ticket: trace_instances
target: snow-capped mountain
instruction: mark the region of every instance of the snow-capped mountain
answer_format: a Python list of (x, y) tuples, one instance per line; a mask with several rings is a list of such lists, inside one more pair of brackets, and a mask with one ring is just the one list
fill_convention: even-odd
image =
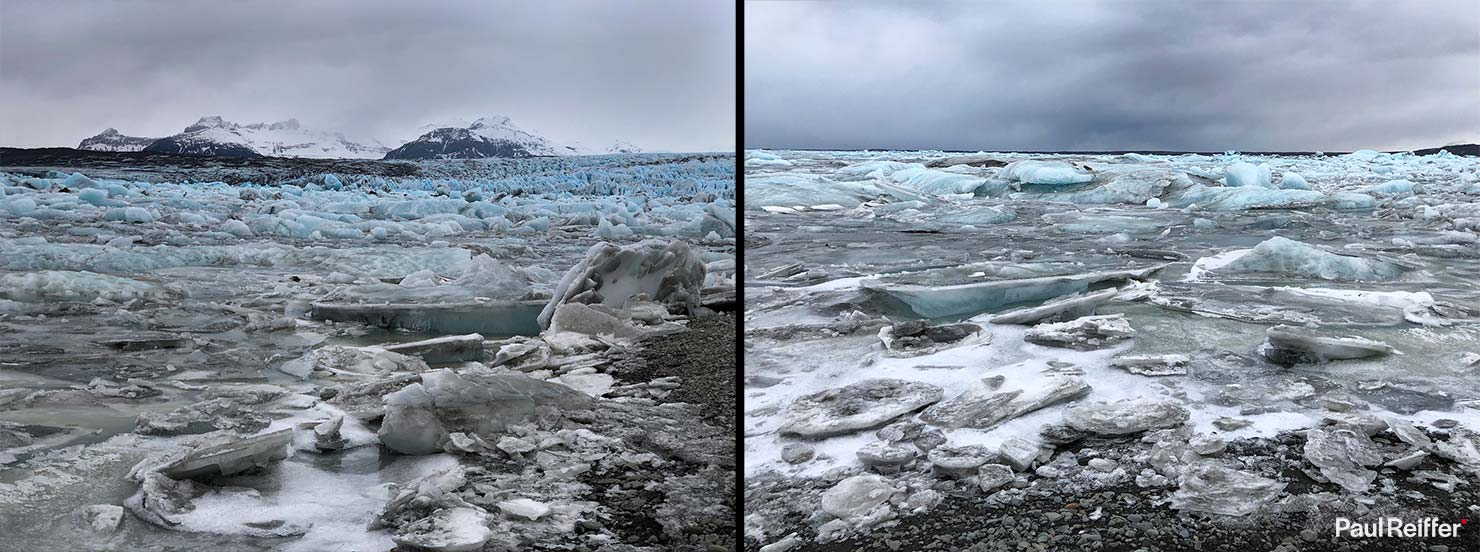
[(238, 124), (225, 121), (219, 116), (203, 117), (179, 134), (159, 139), (143, 151), (243, 157), (270, 156), (279, 157), (330, 158), (354, 158), (377, 159), (385, 155), (389, 148), (373, 140), (355, 141), (347, 138), (341, 133), (304, 129), (296, 119), (272, 123)]
[(143, 150), (157, 140), (156, 138), (125, 136), (113, 128), (108, 128), (99, 134), (82, 140), (76, 149), (83, 150), (118, 152), (135, 152)]
[(621, 154), (642, 153), (645, 151), (629, 142), (618, 140), (611, 145), (607, 147), (604, 153), (613, 154)]
[(494, 157), (576, 156), (610, 153), (635, 153), (643, 151), (629, 143), (618, 141), (606, 148), (589, 148), (579, 143), (557, 143), (545, 137), (523, 129), (504, 116), (488, 116), (469, 123), (457, 121), (422, 126), (423, 134), (387, 154), (385, 159), (422, 160), (431, 159), (474, 159)]
[(523, 157), (573, 155), (565, 146), (557, 147), (544, 137), (527, 131), (513, 123), (510, 118), (501, 116), (480, 118), (465, 126), (445, 126), (431, 130), (386, 154), (385, 159), (423, 160), (428, 159), (473, 159), (493, 157)]

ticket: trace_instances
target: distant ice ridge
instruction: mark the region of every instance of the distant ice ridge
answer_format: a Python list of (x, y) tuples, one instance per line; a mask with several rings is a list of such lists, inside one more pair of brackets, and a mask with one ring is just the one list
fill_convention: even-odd
[[(320, 175), (271, 186), (200, 183), (177, 184), (122, 181), (55, 172), (44, 178), (0, 173), (0, 220), (39, 220), (70, 224), (120, 224), (96, 243), (52, 243), (43, 238), (0, 238), (6, 254), (0, 256), (3, 269), (125, 272), (189, 266), (273, 265), (286, 255), (307, 263), (316, 255), (331, 263), (356, 251), (341, 245), (329, 252), (275, 246), (239, 246), (232, 243), (281, 237), (322, 242), (424, 243), (488, 231), (515, 240), (569, 232), (589, 236), (608, 228), (606, 239), (625, 240), (647, 237), (676, 237), (704, 243), (735, 238), (733, 159), (712, 162), (662, 163), (603, 169), (552, 171), (484, 179), (392, 179), (375, 177)], [(460, 274), (471, 257), (468, 250), (431, 248), (425, 257), (405, 258), (406, 264), (380, 276), (398, 276), (437, 265), (450, 254), (457, 259), (439, 274)], [(397, 249), (374, 259), (344, 260), (343, 272), (366, 274), (413, 251)], [(164, 230), (163, 241), (149, 248), (134, 247), (130, 229)], [(579, 166), (593, 162), (573, 160)]]
[(834, 205), (847, 209), (866, 206), (859, 216), (884, 216), (925, 206), (914, 202), (946, 206), (975, 199), (1039, 200), (1085, 204), (1115, 204), (1191, 210), (1226, 211), (1327, 208), (1337, 210), (1368, 210), (1390, 205), (1418, 206), (1412, 202), (1431, 193), (1480, 194), (1480, 178), (1473, 159), (1442, 153), (1424, 156), (1363, 152), (1340, 156), (1256, 157), (1231, 152), (1219, 155), (1056, 155), (1005, 153), (947, 154), (936, 152), (805, 152), (750, 150), (746, 152), (747, 209), (811, 212)]

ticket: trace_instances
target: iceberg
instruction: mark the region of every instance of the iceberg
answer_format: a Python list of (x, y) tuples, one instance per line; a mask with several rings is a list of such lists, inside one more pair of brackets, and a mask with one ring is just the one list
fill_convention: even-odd
[(959, 194), (968, 194), (987, 195), (987, 179), (983, 178), (921, 167), (914, 167), (892, 172), (891, 178), (895, 183), (927, 193), (938, 195)]
[(617, 309), (626, 308), (628, 301), (641, 294), (649, 300), (683, 307), (693, 313), (698, 305), (705, 274), (705, 265), (683, 241), (676, 240), (665, 244), (657, 240), (647, 240), (631, 246), (619, 247), (605, 242), (594, 245), (588, 250), (584, 259), (569, 269), (554, 290), (552, 297), (539, 314), (538, 320), (542, 328), (548, 328), (557, 308), (564, 303), (572, 302), (603, 305)]
[(1022, 184), (1046, 186), (1059, 186), (1089, 183), (1094, 179), (1093, 175), (1081, 172), (1073, 166), (1065, 162), (1055, 161), (1021, 160), (1007, 164), (998, 174), (999, 178)]
[(1267, 164), (1261, 164), (1257, 166), (1247, 162), (1238, 162), (1228, 167), (1225, 171), (1226, 185), (1232, 187), (1243, 187), (1248, 186), (1264, 188), (1271, 188), (1271, 167)]
[(1216, 278), (1233, 275), (1274, 275), (1346, 281), (1386, 281), (1398, 278), (1409, 270), (1405, 266), (1389, 261), (1342, 255), (1312, 245), (1278, 236), (1265, 241), (1223, 265), (1208, 271)]

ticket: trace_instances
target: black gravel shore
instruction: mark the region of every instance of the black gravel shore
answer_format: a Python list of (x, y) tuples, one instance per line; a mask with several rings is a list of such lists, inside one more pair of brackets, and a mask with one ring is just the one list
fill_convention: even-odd
[[(745, 550), (755, 551), (793, 531), (799, 539), (789, 552), (932, 551), (1111, 551), (1325, 552), (1394, 551), (1437, 552), (1480, 551), (1480, 495), (1465, 468), (1431, 457), (1415, 468), (1452, 475), (1463, 482), (1451, 492), (1411, 478), (1411, 472), (1382, 467), (1374, 492), (1361, 496), (1344, 493), (1334, 484), (1315, 481), (1300, 470), (1303, 436), (1290, 432), (1271, 439), (1257, 438), (1232, 441), (1224, 457), (1230, 461), (1245, 459), (1287, 483), (1288, 501), (1243, 517), (1213, 515), (1172, 509), (1167, 499), (1176, 486), (1143, 487), (1130, 482), (1097, 486), (1067, 472), (1057, 478), (1032, 475), (1013, 487), (986, 494), (967, 480), (937, 480), (932, 487), (944, 500), (925, 513), (902, 515), (877, 527), (829, 543), (816, 542), (818, 517), (802, 504), (815, 504), (816, 496), (858, 469), (845, 469), (819, 479), (791, 480), (766, 477), (747, 482), (747, 507), (771, 512), (792, 509), (786, 530), (776, 531), (764, 544), (747, 538)], [(1443, 523), (1464, 523), (1455, 537), (1405, 538), (1336, 538), (1335, 525), (1337, 517), (1370, 524), (1380, 517), (1395, 517), (1412, 523), (1429, 516)], [(1078, 464), (1095, 457), (1115, 457), (1128, 466), (1141, 467), (1132, 459), (1141, 445), (1132, 439), (1097, 439), (1060, 450), (1078, 455)]]
[(651, 338), (643, 341), (639, 355), (640, 361), (620, 371), (618, 377), (628, 383), (639, 383), (663, 377), (676, 376), (681, 379), (681, 386), (665, 398), (664, 402), (686, 402), (702, 405), (706, 421), (735, 433), (736, 387), (735, 316), (731, 313), (720, 313), (712, 316), (690, 320), (689, 331), (678, 334)]

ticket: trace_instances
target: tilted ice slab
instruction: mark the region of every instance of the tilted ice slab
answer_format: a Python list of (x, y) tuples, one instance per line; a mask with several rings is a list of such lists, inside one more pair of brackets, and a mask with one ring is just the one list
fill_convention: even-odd
[[(1014, 278), (1009, 275), (1064, 271), (1070, 267), (1048, 264), (1007, 267), (997, 272), (1004, 278), (970, 283), (935, 285), (904, 283), (913, 279), (929, 281), (929, 274), (863, 282), (862, 287), (890, 296), (901, 301), (917, 314), (926, 318), (935, 318), (988, 312), (1011, 306), (1024, 304), (1087, 291), (1091, 285), (1103, 282), (1116, 282), (1144, 278), (1162, 268), (1162, 265), (1139, 268), (1105, 270), (1096, 272), (1061, 274), (1037, 277)], [(949, 269), (949, 273), (959, 273), (962, 269)]]
[(1271, 287), (1203, 282), (1162, 282), (1147, 298), (1148, 303), (1165, 309), (1254, 323), (1309, 324), (1359, 326), (1394, 326), (1403, 324), (1412, 312), (1416, 313), (1436, 302), (1429, 292), (1379, 291), (1275, 286)]

